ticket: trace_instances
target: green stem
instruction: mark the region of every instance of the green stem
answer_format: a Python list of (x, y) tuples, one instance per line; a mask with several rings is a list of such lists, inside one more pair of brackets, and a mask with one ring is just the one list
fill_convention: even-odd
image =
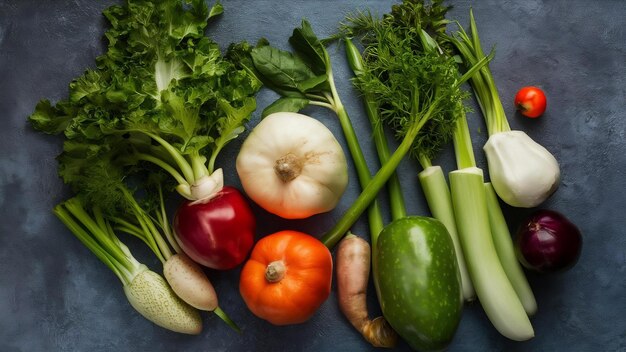
[(126, 189), (122, 189), (122, 192), (133, 210), (133, 215), (141, 227), (142, 230), (145, 234), (146, 238), (150, 244), (150, 247), (160, 260), (164, 262), (172, 256), (172, 254), (168, 245), (163, 239), (160, 233), (154, 224), (152, 219), (137, 202), (131, 193)]
[(374, 200), (380, 190), (391, 176), (403, 158), (409, 151), (418, 133), (423, 126), (433, 114), (438, 103), (436, 100), (420, 118), (416, 119), (414, 124), (410, 127), (400, 144), (387, 163), (383, 165), (358, 197), (331, 230), (324, 235), (321, 240), (327, 247), (331, 248), (338, 242), (354, 223), (363, 212), (368, 205)]
[(213, 312), (214, 313), (223, 321), (230, 327), (234, 330), (239, 333), (241, 333), (240, 329), (232, 319), (218, 306)]
[(476, 164), (469, 129), (465, 112), (461, 106), (457, 111), (459, 115), (455, 123), (456, 127), (453, 136), (453, 141), (457, 166), (458, 169), (462, 169), (476, 166)]
[(128, 139), (129, 144), (135, 149), (147, 154), (152, 155), (158, 158), (171, 165), (176, 163), (170, 153), (165, 150), (162, 146), (156, 146), (151, 143), (151, 138), (145, 138), (148, 136), (143, 133), (132, 133)]
[[(379, 116), (379, 105), (372, 94), (366, 93), (364, 95), (365, 109), (372, 128), (372, 134), (381, 166), (386, 163), (390, 157), (390, 152), (386, 137)], [(398, 219), (406, 216), (406, 208), (399, 180), (395, 171), (387, 183), (389, 194), (392, 219)], [(356, 77), (361, 76), (364, 69), (362, 56), (358, 49), (350, 39), (346, 37), (345, 42), (346, 54), (348, 63)], [(378, 234), (375, 234), (372, 243), (376, 242)], [(373, 251), (376, 250), (374, 245)]]
[(320, 106), (334, 111), (335, 109), (336, 108), (332, 105), (328, 103), (314, 100), (310, 100), (309, 103), (311, 105)]
[(144, 220), (149, 230), (151, 235), (154, 239), (163, 257), (164, 261), (167, 261), (173, 254), (169, 247), (167, 242), (163, 238), (161, 234), (156, 227), (154, 223), (147, 214), (146, 215), (144, 211), (143, 216)]
[(210, 175), (213, 171), (214, 164), (215, 162), (215, 158), (213, 158), (213, 155), (217, 156), (218, 153), (212, 153), (212, 161), (210, 167), (206, 167), (206, 157), (200, 155), (197, 150), (188, 156), (190, 160), (190, 164), (192, 167), (195, 181), (199, 179), (206, 175)]
[[(378, 117), (378, 105), (370, 94), (366, 94), (364, 98), (365, 102), (366, 112), (372, 125), (373, 137), (381, 166), (389, 161), (391, 154), (383, 128)], [(401, 185), (398, 176), (396, 172), (394, 172), (387, 182), (387, 187), (389, 194), (391, 217), (393, 220), (405, 217), (407, 215), (404, 197), (402, 193)], [(372, 243), (376, 243), (375, 239)], [(378, 235), (376, 235), (377, 240)]]
[[(342, 128), (348, 144), (357, 173), (362, 190), (369, 184), (372, 178), (365, 159), (349, 117), (343, 106), (339, 105), (337, 112)], [(374, 247), (379, 233), (384, 228), (384, 223), (379, 205), (377, 201), (373, 200), (370, 205), (368, 211), (368, 221), (371, 235), (372, 247)], [(338, 97), (337, 97), (334, 102), (341, 104)]]
[[(357, 174), (362, 190), (369, 184), (372, 177), (367, 165), (366, 161), (350, 119), (340, 99), (335, 85), (331, 66), (328, 64), (327, 72), (328, 80), (332, 96), (329, 100), (333, 103), (334, 109), (337, 115), (357, 172)], [(382, 231), (384, 224), (381, 211), (376, 200), (369, 202), (368, 216), (368, 220), (373, 247), (378, 234)], [(327, 52), (326, 54), (327, 62), (330, 62)], [(333, 244), (328, 248), (332, 248)]]
[(220, 152), (222, 148), (222, 146), (216, 145), (216, 146), (211, 154), (208, 165), (206, 169), (209, 175), (213, 173), (215, 169), (215, 165), (217, 157)]
[[(489, 135), (511, 130), (507, 119), (491, 72), (487, 64), (479, 69), (479, 74), (472, 77), (471, 82), (485, 119)], [(470, 9), (470, 27), (471, 39), (460, 25), (460, 30), (456, 33), (457, 38), (452, 38), (451, 42), (456, 46), (464, 60), (468, 63), (478, 62), (486, 58), (481, 46), (477, 28), (472, 11)], [(493, 57), (493, 51), (489, 56)]]
[(421, 169), (426, 169), (432, 166), (432, 162), (430, 158), (426, 155), (424, 153), (420, 153), (417, 157), (421, 167), (423, 168)]
[(140, 214), (137, 214), (137, 210), (135, 210), (135, 216), (138, 223), (140, 227), (142, 232), (145, 234), (147, 242), (149, 243), (149, 246), (160, 261), (163, 263), (167, 260), (166, 259), (162, 252), (157, 240), (154, 235), (151, 231), (149, 225), (150, 221), (146, 221)]
[(92, 235), (107, 253), (117, 261), (123, 267), (130, 272), (134, 269), (134, 265), (124, 253), (120, 249), (110, 237), (108, 233), (104, 232), (93, 219), (84, 209), (80, 201), (75, 198), (65, 201), (65, 207)]
[[(136, 237), (141, 240), (149, 246), (151, 246), (142, 230), (138, 227), (120, 218), (111, 218), (111, 222), (112, 221), (116, 223), (115, 229), (122, 232)], [(154, 251), (156, 249), (150, 248)]]
[(167, 213), (164, 200), (162, 188), (160, 183), (157, 188), (158, 190), (160, 205), (159, 211), (156, 212), (157, 219), (167, 240), (176, 253), (181, 253), (182, 250), (173, 236), (171, 228), (168, 221)]
[(76, 222), (70, 212), (65, 208), (64, 204), (60, 204), (54, 207), (54, 213), (73, 234), (102, 262), (119, 278), (123, 285), (130, 283), (130, 281), (123, 266), (116, 260), (116, 258), (109, 253), (85, 231), (83, 227)]
[(180, 184), (188, 184), (188, 181), (174, 168), (168, 163), (152, 155), (141, 153), (134, 153), (135, 157), (140, 160), (150, 162), (158, 166), (171, 175)]
[(145, 133), (159, 143), (172, 157), (174, 159), (180, 170), (189, 184), (193, 184), (194, 178), (194, 174), (192, 166), (191, 166), (179, 151), (168, 142), (156, 134), (145, 132)]
[(312, 101), (316, 101), (322, 103), (326, 103), (330, 106), (329, 102), (327, 98), (327, 97), (318, 94), (306, 93), (305, 96)]

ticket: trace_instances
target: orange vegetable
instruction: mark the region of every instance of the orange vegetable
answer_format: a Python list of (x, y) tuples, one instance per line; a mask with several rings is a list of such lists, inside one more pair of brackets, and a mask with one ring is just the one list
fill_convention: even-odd
[(267, 236), (258, 241), (242, 270), (240, 280), (240, 292), (246, 304), (253, 314), (275, 325), (284, 325), (302, 323), (309, 319), (329, 296), (331, 288), (333, 266), (331, 252), (317, 239), (301, 232), (287, 230), (278, 232)]

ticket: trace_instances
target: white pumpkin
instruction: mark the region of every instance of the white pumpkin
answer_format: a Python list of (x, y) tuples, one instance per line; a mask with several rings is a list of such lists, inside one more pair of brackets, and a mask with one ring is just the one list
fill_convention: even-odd
[(317, 120), (299, 113), (279, 112), (267, 116), (254, 128), (244, 142), (236, 160), (237, 171), (246, 194), (255, 202), (267, 211), (287, 219), (300, 219), (334, 209), (345, 190), (348, 182), (347, 162), (342, 148), (329, 129)]

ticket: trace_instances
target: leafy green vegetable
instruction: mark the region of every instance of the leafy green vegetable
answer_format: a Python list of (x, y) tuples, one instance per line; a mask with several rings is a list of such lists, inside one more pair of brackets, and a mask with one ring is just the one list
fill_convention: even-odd
[[(361, 12), (348, 16), (341, 28), (342, 35), (358, 37), (364, 48), (363, 53), (364, 68), (362, 74), (358, 75), (354, 81), (356, 86), (362, 93), (375, 94), (378, 102), (380, 119), (391, 126), (400, 139), (405, 134), (410, 121), (408, 116), (411, 109), (427, 105), (422, 103), (432, 98), (420, 93), (415, 84), (428, 80), (429, 71), (438, 69), (455, 70), (454, 66), (449, 63), (447, 67), (424, 67), (430, 64), (421, 53), (441, 50), (438, 44), (428, 33), (436, 33), (443, 32), (448, 21), (444, 17), (448, 8), (441, 5), (441, 1), (435, 1), (429, 6), (422, 1), (407, 0), (393, 6), (391, 12), (379, 19), (366, 12)], [(437, 154), (439, 150), (451, 140), (455, 116), (451, 113), (441, 113), (435, 115), (424, 127), (413, 144), (412, 153), (421, 160), (429, 160)], [(454, 110), (446, 107), (443, 111), (449, 112)], [(460, 98), (465, 98), (466, 94), (461, 92)], [(446, 104), (455, 104), (452, 100)]]
[[(256, 107), (254, 96), (262, 85), (251, 72), (239, 68), (220, 52), (219, 45), (204, 35), (208, 19), (223, 13), (222, 5), (218, 3), (209, 9), (202, 0), (147, 1), (137, 0), (122, 6), (112, 6), (103, 13), (111, 25), (105, 35), (108, 42), (107, 52), (96, 59), (97, 66), (70, 82), (69, 99), (58, 102), (54, 107), (47, 101), (40, 102), (29, 120), (37, 130), (54, 134), (63, 132), (68, 139), (80, 141), (88, 140), (112, 145), (125, 144), (130, 154), (124, 157), (126, 163), (150, 162), (159, 166), (177, 180), (179, 192), (188, 199), (198, 199), (207, 195), (194, 193), (195, 186), (214, 172), (216, 157), (226, 144), (239, 135)], [(150, 140), (139, 138), (121, 138), (129, 133), (147, 135)]]

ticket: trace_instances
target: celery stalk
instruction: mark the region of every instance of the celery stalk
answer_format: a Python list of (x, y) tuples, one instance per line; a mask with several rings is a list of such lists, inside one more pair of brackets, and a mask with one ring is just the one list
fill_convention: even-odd
[(504, 336), (510, 339), (518, 341), (528, 340), (534, 336), (533, 328), (523, 306), (505, 272), (499, 260), (491, 234), (483, 174), (482, 170), (474, 167), (471, 167), (453, 171), (449, 175), (452, 199), (460, 240), (472, 282), (479, 300), (488, 317), (496, 329)]
[(527, 314), (531, 316), (535, 314), (537, 310), (537, 304), (534, 295), (521, 266), (515, 255), (514, 247), (509, 229), (499, 204), (495, 191), (489, 182), (484, 184), (486, 194), (488, 213), (492, 237), (500, 262), (519, 298)]
[(461, 247), (455, 220), (451, 197), (447, 182), (440, 166), (429, 166), (418, 174), (419, 180), (430, 210), (432, 215), (437, 219), (442, 222), (448, 231), (453, 242), (461, 276), (461, 281), (463, 292), (463, 296), (466, 301), (471, 301), (475, 299), (475, 292), (466, 266), (463, 252)]

